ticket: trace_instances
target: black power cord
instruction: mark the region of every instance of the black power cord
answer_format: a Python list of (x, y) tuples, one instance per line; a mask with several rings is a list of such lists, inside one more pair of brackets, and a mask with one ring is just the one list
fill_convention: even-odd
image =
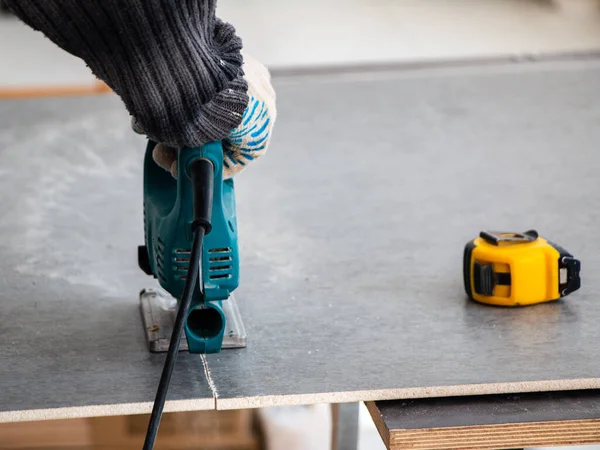
[[(211, 221), (213, 190), (213, 173), (214, 167), (210, 161), (205, 159), (199, 159), (190, 166), (190, 172), (194, 193), (194, 220), (193, 225), (194, 235), (187, 275), (182, 298), (177, 313), (166, 359), (157, 391), (153, 408), (150, 419), (144, 444), (143, 450), (153, 450), (155, 443), (173, 370), (177, 359), (185, 321), (188, 315), (195, 287), (198, 280), (203, 238), (211, 231)], [(199, 290), (202, 296), (202, 290)]]

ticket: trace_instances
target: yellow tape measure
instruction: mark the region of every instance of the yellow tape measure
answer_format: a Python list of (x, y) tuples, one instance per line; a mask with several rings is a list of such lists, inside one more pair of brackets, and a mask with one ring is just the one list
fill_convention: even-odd
[(581, 263), (563, 248), (539, 236), (535, 229), (521, 233), (493, 232), (487, 231), (481, 232), (479, 237), (467, 243), (464, 252), (463, 264), (464, 284), (467, 295), (477, 302), (501, 306), (522, 306), (558, 300), (580, 288), (580, 269)]

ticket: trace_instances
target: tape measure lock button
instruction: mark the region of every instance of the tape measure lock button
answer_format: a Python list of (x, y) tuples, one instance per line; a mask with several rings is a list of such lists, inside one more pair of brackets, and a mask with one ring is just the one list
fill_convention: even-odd
[(474, 291), (478, 294), (489, 296), (493, 296), (496, 286), (511, 286), (511, 276), (510, 272), (495, 272), (492, 264), (483, 264), (475, 260), (473, 270), (473, 284)]

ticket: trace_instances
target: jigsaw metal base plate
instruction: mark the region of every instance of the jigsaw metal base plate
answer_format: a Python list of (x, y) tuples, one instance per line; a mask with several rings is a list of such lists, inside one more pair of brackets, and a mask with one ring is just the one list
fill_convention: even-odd
[[(149, 350), (155, 353), (165, 352), (168, 350), (177, 310), (177, 301), (166, 292), (159, 289), (145, 289), (140, 292), (140, 307)], [(237, 304), (233, 295), (227, 300), (222, 302), (222, 308), (226, 318), (226, 327), (223, 340), (222, 349), (245, 348), (247, 344), (247, 338), (246, 333)], [(180, 351), (189, 351), (188, 344), (184, 333), (180, 345)]]

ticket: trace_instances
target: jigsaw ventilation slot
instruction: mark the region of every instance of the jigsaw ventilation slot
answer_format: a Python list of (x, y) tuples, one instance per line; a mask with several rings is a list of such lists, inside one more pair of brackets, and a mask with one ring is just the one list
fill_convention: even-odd
[(173, 251), (173, 256), (172, 260), (173, 264), (172, 269), (175, 273), (178, 278), (185, 281), (187, 275), (191, 253), (191, 249), (177, 249)]
[(231, 248), (213, 248), (208, 250), (209, 256), (209, 271), (210, 273), (209, 278), (212, 280), (217, 280), (228, 279), (232, 277), (232, 252)]
[(156, 256), (157, 276), (162, 281), (166, 281), (164, 269), (164, 243), (159, 237), (156, 241), (154, 248), (154, 252)]
[(146, 207), (146, 203), (144, 200), (143, 207), (143, 215), (144, 233), (144, 242), (147, 242), (147, 220)]

